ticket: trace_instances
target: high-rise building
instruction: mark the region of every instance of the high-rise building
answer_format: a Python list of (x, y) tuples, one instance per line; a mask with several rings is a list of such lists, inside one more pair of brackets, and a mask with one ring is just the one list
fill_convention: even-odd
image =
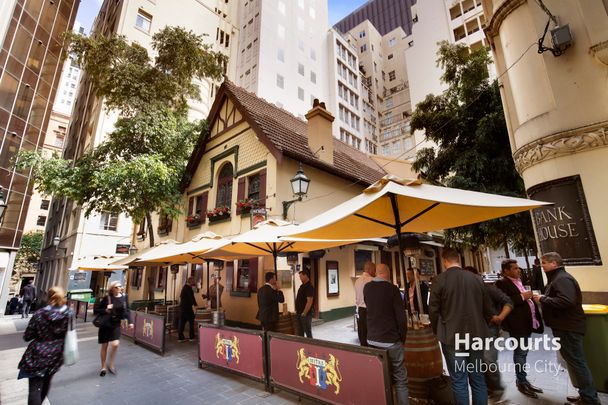
[[(407, 70), (409, 76), (411, 101), (413, 108), (429, 94), (440, 95), (447, 87), (441, 82), (442, 70), (436, 63), (437, 58), (438, 42), (445, 41), (454, 44), (464, 44), (474, 49), (488, 45), (482, 30), (485, 22), (481, 0), (427, 0), (417, 2), (412, 8), (412, 18), (413, 22), (411, 34), (407, 38), (406, 58)], [(415, 131), (415, 143), (419, 149), (433, 145), (425, 141), (423, 132)], [(495, 76), (495, 70), (493, 65), (490, 69), (490, 74)]]
[(374, 26), (381, 36), (383, 36), (399, 27), (408, 35), (411, 33), (412, 20), (411, 7), (416, 1), (414, 0), (370, 0), (354, 11), (333, 26), (342, 33), (350, 31), (368, 19)]
[(0, 302), (6, 302), (7, 287), (11, 276), (14, 258), (22, 237), (33, 186), (28, 172), (14, 169), (13, 162), (20, 150), (38, 150), (42, 148), (51, 112), (52, 104), (59, 82), (61, 71), (60, 62), (64, 56), (60, 35), (73, 27), (79, 2), (72, 0), (38, 1), (27, 0), (5, 0), (0, 3), (0, 95), (0, 182), (2, 196), (6, 204), (0, 218)]
[[(105, 0), (93, 26), (92, 35), (124, 35), (128, 41), (136, 42), (151, 51), (151, 36), (166, 26), (182, 26), (200, 35), (205, 35), (204, 40), (213, 46), (214, 50), (223, 52), (230, 58), (225, 70), (228, 77), (235, 77), (239, 31), (236, 24), (238, 1), (182, 0), (177, 8), (172, 2), (142, 0), (130, 1)], [(46, 228), (41, 261), (43, 275), (42, 286), (54, 284), (68, 286), (68, 270), (76, 259), (94, 255), (113, 255), (131, 243), (132, 220), (123, 214), (95, 213), (86, 218), (81, 207), (62, 199), (56, 199), (52, 202)], [(63, 154), (66, 159), (78, 159), (86, 151), (99, 145), (112, 130), (118, 117), (116, 113), (104, 111), (103, 99), (96, 97), (87, 75), (83, 73), (77, 91)], [(193, 119), (206, 118), (218, 87), (212, 80), (199, 81), (201, 100), (190, 103), (189, 117)]]
[(314, 99), (326, 100), (328, 96), (327, 85), (327, 45), (328, 13), (327, 0), (245, 0), (240, 2), (238, 26), (240, 31), (237, 67), (235, 83), (240, 86), (302, 118), (310, 108)]

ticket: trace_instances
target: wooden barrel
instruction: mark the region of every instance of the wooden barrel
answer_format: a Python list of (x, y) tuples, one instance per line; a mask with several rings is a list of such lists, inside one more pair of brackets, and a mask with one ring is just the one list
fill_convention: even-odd
[(155, 305), (154, 308), (154, 312), (158, 314), (163, 316), (166, 315), (167, 311), (167, 305)]
[(288, 313), (287, 315), (283, 315), (281, 314), (277, 323), (277, 332), (287, 334), (294, 335), (295, 333), (294, 328), (294, 324), (292, 320), (296, 318), (295, 317), (292, 313)]
[(166, 314), (166, 324), (169, 331), (174, 331), (178, 329), (179, 324), (180, 310), (180, 306), (178, 305), (171, 305), (167, 307)]
[(429, 381), (442, 375), (443, 369), (443, 362), (439, 342), (432, 332), (431, 328), (427, 326), (419, 329), (408, 328), (406, 341), (404, 345), (405, 355), (405, 365), (407, 369), (408, 379), (409, 395), (414, 398), (428, 398), (429, 388)]
[(197, 309), (197, 311), (195, 315), (195, 321), (198, 322), (206, 322), (211, 323), (213, 319), (213, 317), (212, 310), (208, 309)]

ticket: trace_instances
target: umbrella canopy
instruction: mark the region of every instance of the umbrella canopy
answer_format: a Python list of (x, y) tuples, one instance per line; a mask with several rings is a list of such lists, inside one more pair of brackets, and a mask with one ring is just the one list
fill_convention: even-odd
[(149, 265), (157, 265), (162, 264), (151, 259), (159, 256), (162, 257), (165, 255), (179, 244), (175, 240), (169, 239), (160, 242), (155, 246), (142, 252), (131, 265), (136, 265), (134, 266), (142, 265), (140, 266)]
[(305, 222), (292, 232), (283, 234), (291, 237), (335, 239), (363, 239), (386, 236), (398, 232), (425, 232), (462, 226), (497, 218), (532, 209), (549, 203), (525, 199), (423, 184), (419, 181), (406, 182), (391, 176), (386, 176), (359, 195)]
[(105, 271), (122, 270), (127, 269), (127, 265), (117, 265), (113, 263), (118, 259), (118, 257), (112, 256), (90, 256), (88, 257), (84, 257), (79, 259), (71, 266), (69, 270), (99, 271)]
[(165, 264), (190, 263), (203, 263), (205, 259), (200, 256), (210, 250), (220, 248), (231, 242), (225, 238), (212, 232), (206, 232), (196, 236), (190, 241), (178, 244), (168, 244), (164, 246), (160, 246), (143, 254), (139, 257), (139, 261), (148, 263)]
[[(294, 232), (287, 234), (291, 237), (336, 239), (355, 238), (363, 239), (390, 235), (396, 233), (401, 255), (406, 247), (402, 232), (425, 232), (462, 226), (510, 215), (551, 203), (436, 186), (423, 184), (419, 181), (405, 181), (389, 175), (369, 187), (361, 194), (305, 222)], [(402, 257), (400, 261), (401, 280), (405, 280), (405, 261)], [(418, 278), (414, 272), (420, 306), (422, 308)], [(408, 311), (412, 311), (407, 300)]]
[(253, 229), (231, 239), (230, 243), (220, 248), (203, 254), (203, 257), (222, 258), (234, 258), (251, 256), (270, 255), (274, 256), (275, 273), (277, 269), (276, 262), (276, 258), (280, 253), (297, 252), (305, 252), (333, 247), (353, 243), (359, 242), (359, 240), (347, 239), (349, 240), (332, 240), (301, 238), (283, 238), (279, 236), (282, 235), (296, 232), (300, 225), (294, 225), (285, 221), (269, 220), (259, 224)]

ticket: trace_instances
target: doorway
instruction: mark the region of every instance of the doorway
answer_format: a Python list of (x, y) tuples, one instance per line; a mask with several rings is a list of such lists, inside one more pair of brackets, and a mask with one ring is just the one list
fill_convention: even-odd
[(320, 310), (319, 305), (319, 287), (318, 289), (319, 281), (319, 275), (320, 259), (316, 258), (304, 257), (302, 260), (302, 269), (308, 272), (310, 276), (310, 280), (314, 288), (314, 311), (313, 318), (318, 318)]

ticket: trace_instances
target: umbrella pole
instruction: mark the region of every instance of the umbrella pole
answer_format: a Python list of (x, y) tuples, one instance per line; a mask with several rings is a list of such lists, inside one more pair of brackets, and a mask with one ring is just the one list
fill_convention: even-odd
[(405, 247), (401, 232), (401, 225), (399, 213), (398, 208), (398, 204), (395, 195), (391, 193), (390, 196), (391, 203), (393, 210), (395, 222), (395, 227), (396, 233), (398, 240), (400, 260), (400, 272), (401, 278), (404, 288), (404, 297), (408, 314), (412, 315), (412, 309), (410, 306), (408, 295), (406, 279), (405, 262), (406, 256), (405, 258), (404, 251)]
[(208, 298), (209, 297), (210, 291), (210, 264), (211, 260), (210, 259), (206, 259), (208, 260), (205, 260), (207, 264), (207, 290), (206, 294)]
[(165, 270), (165, 283), (164, 288), (165, 292), (164, 297), (164, 304), (166, 307), (167, 303), (167, 297), (168, 281), (168, 277), (169, 267), (166, 267)]
[(278, 277), (277, 262), (277, 254), (276, 250), (273, 250), (273, 255), (274, 269), (275, 277), (279, 278)]

